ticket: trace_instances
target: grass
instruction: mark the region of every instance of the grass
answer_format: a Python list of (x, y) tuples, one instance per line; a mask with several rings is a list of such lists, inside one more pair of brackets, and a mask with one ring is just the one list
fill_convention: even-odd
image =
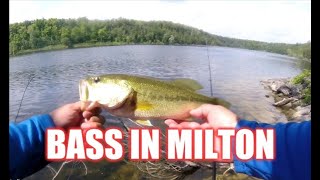
[(298, 85), (302, 85), (304, 89), (302, 90), (303, 102), (306, 104), (311, 104), (311, 70), (304, 70), (303, 72), (296, 76), (292, 79), (292, 83)]

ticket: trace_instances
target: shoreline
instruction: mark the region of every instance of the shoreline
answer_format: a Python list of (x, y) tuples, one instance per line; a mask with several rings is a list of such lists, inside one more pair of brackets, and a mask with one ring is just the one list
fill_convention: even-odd
[(132, 45), (134, 44), (130, 44), (112, 43), (82, 43), (78, 44), (75, 44), (73, 47), (69, 48), (66, 46), (61, 44), (57, 45), (42, 47), (44, 48), (35, 49), (25, 50), (16, 54), (12, 55), (9, 54), (9, 57), (16, 57), (24, 55), (37, 53), (46, 52), (56, 51), (72, 49), (88, 48), (93, 47), (110, 46), (115, 46), (128, 45)]
[(274, 102), (272, 105), (276, 107), (282, 113), (286, 116), (288, 122), (299, 122), (309, 120), (311, 120), (311, 103), (304, 102), (303, 91), (307, 88), (302, 84), (296, 84), (292, 83), (294, 78), (277, 78), (273, 79), (264, 80), (260, 81), (261, 85), (267, 90), (268, 90), (268, 94), (265, 95), (265, 98), (273, 98)]
[[(9, 53), (9, 57), (16, 57), (29, 54), (45, 52), (58, 51), (63, 50), (87, 48), (100, 47), (118, 46), (135, 45), (156, 45), (175, 46), (187, 46), (200, 47), (204, 47), (207, 45), (195, 44), (171, 44), (153, 43), (154, 44), (146, 43), (130, 43), (114, 42), (108, 43), (83, 43), (75, 44), (73, 47), (69, 48), (67, 46), (60, 44), (58, 45), (48, 46), (38, 49), (25, 50), (14, 55), (10, 55)], [(222, 46), (217, 46), (220, 47), (224, 47)], [(213, 45), (209, 45), (207, 46), (211, 46)]]
[(13, 55), (9, 53), (9, 58), (13, 57), (17, 57), (30, 54), (46, 52), (58, 51), (63, 50), (76, 49), (85, 48), (102, 47), (115, 46), (136, 45), (155, 45), (176, 46), (183, 46), (200, 47), (215, 46), (220, 47), (233, 48), (249, 50), (266, 52), (271, 53), (282, 55), (294, 58), (298, 60), (302, 60), (311, 63), (311, 60), (287, 54), (282, 54), (270, 51), (265, 50), (251, 49), (242, 48), (238, 47), (222, 46), (212, 45), (192, 44), (173, 44), (153, 43), (135, 43), (115, 42), (106, 42), (102, 43), (101, 42), (97, 43), (84, 43), (74, 44), (73, 47), (67, 47), (66, 45), (60, 44), (56, 45), (52, 45), (37, 49), (34, 49), (24, 50)]

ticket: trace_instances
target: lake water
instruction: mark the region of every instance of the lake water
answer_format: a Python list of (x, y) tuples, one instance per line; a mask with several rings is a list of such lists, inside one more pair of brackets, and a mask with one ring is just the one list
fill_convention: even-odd
[[(14, 121), (21, 103), (21, 106), (17, 122), (36, 114), (47, 113), (63, 104), (77, 101), (79, 99), (78, 88), (78, 81), (86, 76), (116, 73), (133, 74), (171, 79), (176, 78), (190, 78), (198, 81), (204, 88), (198, 92), (210, 96), (210, 85), (209, 62), (210, 60), (213, 96), (223, 98), (232, 104), (231, 109), (241, 118), (270, 123), (285, 122), (286, 118), (279, 110), (272, 106), (273, 99), (264, 97), (269, 92), (260, 85), (260, 81), (272, 78), (284, 78), (294, 76), (301, 72), (296, 60), (290, 57), (271, 53), (232, 48), (214, 47), (174, 46), (157, 46), (136, 45), (132, 46), (119, 46), (76, 49), (33, 54), (10, 58), (10, 121)], [(112, 164), (104, 163), (91, 164), (88, 168), (98, 169), (99, 175), (96, 173), (92, 176), (101, 178), (114, 177), (113, 173), (134, 170), (123, 163)], [(42, 171), (31, 177), (47, 177), (51, 179), (53, 177), (47, 167), (47, 173)], [(107, 121), (114, 123), (118, 122), (110, 117)], [(25, 88), (26, 90), (22, 103), (21, 100)], [(90, 179), (90, 174), (81, 178)], [(77, 169), (81, 169), (81, 165), (77, 164)], [(27, 83), (33, 77), (28, 87)]]

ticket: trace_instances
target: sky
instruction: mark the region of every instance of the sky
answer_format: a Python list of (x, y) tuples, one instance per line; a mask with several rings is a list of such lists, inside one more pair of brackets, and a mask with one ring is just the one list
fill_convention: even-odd
[(269, 42), (298, 43), (304, 43), (311, 40), (311, 0), (300, 0), (280, 1), (276, 0), (262, 1), (256, 1), (252, 0), (246, 1), (227, 0), (223, 1), (214, 0), (198, 1), (189, 1), (185, 0), (171, 1), (167, 0), (141, 1), (127, 1), (121, 0), (117, 1), (105, 0), (91, 1), (87, 0), (57, 0), (53, 1), (47, 0), (35, 0), (31, 1), (25, 0), (9, 0), (9, 17), (10, 23), (21, 22), (27, 20), (55, 18), (71, 18), (86, 17), (89, 19), (98, 19), (103, 20), (117, 18), (123, 18), (148, 21), (153, 20), (165, 20), (183, 24), (197, 28), (216, 35)]

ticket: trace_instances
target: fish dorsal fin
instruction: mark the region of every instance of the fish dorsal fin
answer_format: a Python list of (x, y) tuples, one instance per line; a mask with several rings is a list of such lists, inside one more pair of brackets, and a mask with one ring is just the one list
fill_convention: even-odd
[(187, 88), (194, 91), (198, 90), (203, 89), (203, 86), (196, 81), (192, 79), (184, 78), (178, 78), (180, 79), (176, 79), (169, 82), (175, 85), (183, 88)]

